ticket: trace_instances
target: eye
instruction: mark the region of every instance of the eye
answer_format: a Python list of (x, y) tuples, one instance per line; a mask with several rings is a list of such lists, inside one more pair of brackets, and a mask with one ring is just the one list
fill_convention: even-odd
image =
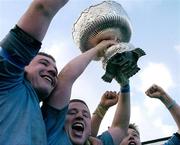
[(136, 134), (133, 134), (133, 136), (138, 138), (140, 137)]
[(76, 111), (74, 110), (69, 110), (67, 114), (72, 115), (76, 114)]
[(57, 77), (57, 72), (55, 71), (50, 71), (48, 72), (52, 75), (50, 76)]
[(87, 113), (83, 113), (83, 116), (86, 118), (90, 118), (90, 115)]
[(48, 66), (48, 63), (44, 61), (41, 61), (39, 62), (45, 66)]

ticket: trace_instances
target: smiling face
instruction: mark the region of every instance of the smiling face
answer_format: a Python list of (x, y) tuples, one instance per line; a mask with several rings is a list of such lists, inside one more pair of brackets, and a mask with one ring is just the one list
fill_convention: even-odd
[(135, 129), (129, 128), (128, 131), (128, 136), (125, 137), (122, 141), (120, 145), (141, 145), (140, 138), (139, 133), (138, 135), (137, 131), (133, 130)]
[(70, 102), (67, 115), (66, 114), (65, 129), (66, 131), (69, 136), (70, 139), (73, 144), (83, 145), (90, 135), (91, 133), (91, 119), (90, 112), (86, 105), (81, 102)]
[(28, 66), (25, 67), (26, 77), (29, 80), (33, 87), (36, 91), (38, 95), (39, 99), (44, 99), (49, 95), (56, 85), (57, 81), (57, 70), (55, 62), (49, 57), (41, 55), (37, 55), (37, 56), (33, 58), (33, 59)]

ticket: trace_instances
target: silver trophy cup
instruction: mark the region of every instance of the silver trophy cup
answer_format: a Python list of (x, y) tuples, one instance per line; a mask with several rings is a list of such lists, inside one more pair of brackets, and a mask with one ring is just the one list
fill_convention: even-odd
[(128, 79), (140, 69), (137, 66), (137, 60), (140, 56), (145, 55), (144, 51), (139, 48), (135, 48), (132, 44), (129, 43), (131, 36), (132, 32), (132, 28), (130, 20), (127, 14), (123, 8), (120, 4), (114, 1), (108, 1), (103, 1), (102, 3), (92, 6), (91, 6), (83, 11), (78, 19), (75, 23), (73, 29), (73, 38), (76, 44), (81, 51), (84, 52), (92, 48), (93, 45), (98, 43), (100, 40), (107, 39), (108, 35), (112, 35), (116, 36), (117, 40), (118, 40), (119, 44), (112, 46), (106, 50), (104, 58), (98, 58), (95, 60), (101, 60), (103, 67), (106, 71), (105, 75), (102, 77), (105, 82), (111, 82), (114, 77), (120, 84), (124, 85), (128, 83)]

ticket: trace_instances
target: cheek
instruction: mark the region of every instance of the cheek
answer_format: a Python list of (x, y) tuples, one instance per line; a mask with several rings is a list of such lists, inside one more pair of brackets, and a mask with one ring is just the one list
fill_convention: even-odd
[(65, 123), (66, 124), (68, 124), (69, 120), (68, 116), (67, 118), (66, 116)]
[(33, 73), (34, 75), (36, 71), (37, 72), (39, 70), (38, 66), (32, 66), (30, 65), (25, 67), (25, 71), (26, 73), (32, 75)]
[(122, 143), (127, 143), (129, 138), (129, 136), (125, 137), (122, 141)]
[(91, 133), (91, 120), (87, 120), (87, 127), (88, 129), (87, 134), (90, 135)]
[(68, 121), (65, 121), (65, 125), (64, 126), (66, 131), (68, 131), (69, 123)]
[(69, 117), (69, 116), (68, 114), (65, 120), (65, 125), (68, 126), (69, 126), (72, 121), (73, 118)]

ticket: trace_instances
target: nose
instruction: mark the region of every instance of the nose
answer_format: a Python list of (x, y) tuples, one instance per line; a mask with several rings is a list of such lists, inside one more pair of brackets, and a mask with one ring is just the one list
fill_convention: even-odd
[(49, 74), (53, 80), (53, 85), (56, 85), (57, 83), (57, 69), (56, 68), (52, 66), (48, 66), (47, 69), (48, 76)]
[(135, 140), (135, 139), (133, 135), (129, 135), (129, 140)]
[(78, 112), (76, 115), (76, 119), (81, 120), (83, 120), (83, 116), (82, 112)]
[(52, 77), (56, 77), (57, 75), (57, 68), (55, 66), (49, 65), (48, 68), (48, 72)]
[(52, 77), (56, 77), (57, 75), (56, 71), (54, 70), (48, 70), (48, 72)]

